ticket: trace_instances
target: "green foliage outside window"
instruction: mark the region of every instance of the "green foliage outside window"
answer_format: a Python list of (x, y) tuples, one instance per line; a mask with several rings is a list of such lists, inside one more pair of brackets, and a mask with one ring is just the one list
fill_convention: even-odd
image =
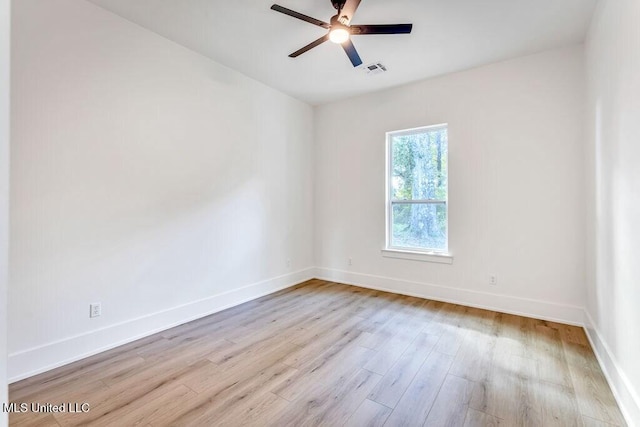
[[(408, 134), (391, 135), (391, 182), (392, 214), (391, 246), (421, 249), (446, 250), (447, 242), (447, 184), (448, 169), (447, 130), (445, 126), (432, 129), (426, 129)], [(402, 203), (402, 201), (421, 201), (421, 203)]]

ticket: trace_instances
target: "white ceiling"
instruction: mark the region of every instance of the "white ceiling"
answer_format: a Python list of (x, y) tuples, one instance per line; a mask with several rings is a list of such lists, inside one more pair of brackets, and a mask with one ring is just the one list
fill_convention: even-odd
[[(279, 90), (312, 104), (319, 104), (347, 97), (548, 49), (582, 42), (597, 0), (363, 0), (351, 24), (414, 23), (411, 35), (389, 35), (355, 36), (353, 40), (365, 65), (380, 60), (390, 71), (377, 75), (367, 75), (363, 69), (354, 69), (340, 46), (327, 42), (295, 59), (288, 58), (288, 54), (322, 36), (326, 30), (271, 10), (271, 0), (88, 0), (148, 29)], [(327, 22), (335, 12), (329, 0), (275, 0), (278, 4)]]

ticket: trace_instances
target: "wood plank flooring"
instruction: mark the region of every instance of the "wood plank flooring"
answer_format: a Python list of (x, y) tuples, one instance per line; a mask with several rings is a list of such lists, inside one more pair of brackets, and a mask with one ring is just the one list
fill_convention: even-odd
[(581, 328), (317, 280), (311, 281), (137, 341), (9, 386), (11, 402), (44, 403), (89, 402), (89, 413), (11, 413), (10, 425), (17, 426), (242, 426), (597, 426), (624, 426), (624, 420)]

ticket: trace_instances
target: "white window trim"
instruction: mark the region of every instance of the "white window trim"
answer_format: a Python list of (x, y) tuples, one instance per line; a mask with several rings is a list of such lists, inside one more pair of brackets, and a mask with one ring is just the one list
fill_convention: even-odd
[[(381, 251), (383, 257), (394, 258), (418, 261), (451, 264), (453, 263), (453, 257), (449, 250), (449, 219), (448, 200), (436, 200), (432, 199), (418, 200), (392, 200), (392, 192), (391, 173), (392, 161), (391, 136), (407, 135), (423, 131), (434, 130), (440, 128), (448, 128), (448, 123), (440, 124), (408, 129), (400, 131), (386, 132), (385, 153), (385, 158), (386, 162), (385, 171), (385, 201), (386, 205), (385, 246)], [(441, 250), (397, 247), (390, 244), (391, 240), (392, 220), (392, 208), (394, 204), (429, 204), (445, 204), (447, 207), (447, 232), (445, 249)]]
[(407, 249), (397, 249), (385, 249), (381, 250), (382, 256), (388, 258), (392, 258), (409, 260), (426, 262), (430, 262), (446, 264), (452, 264), (454, 258), (450, 253), (438, 252), (433, 252), (415, 251)]

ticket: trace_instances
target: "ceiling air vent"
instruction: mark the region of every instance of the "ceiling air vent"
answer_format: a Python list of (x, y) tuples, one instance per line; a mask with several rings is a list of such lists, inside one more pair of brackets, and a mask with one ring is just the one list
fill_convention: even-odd
[(387, 70), (386, 66), (384, 65), (380, 62), (375, 62), (364, 67), (368, 75), (380, 74), (386, 72)]

